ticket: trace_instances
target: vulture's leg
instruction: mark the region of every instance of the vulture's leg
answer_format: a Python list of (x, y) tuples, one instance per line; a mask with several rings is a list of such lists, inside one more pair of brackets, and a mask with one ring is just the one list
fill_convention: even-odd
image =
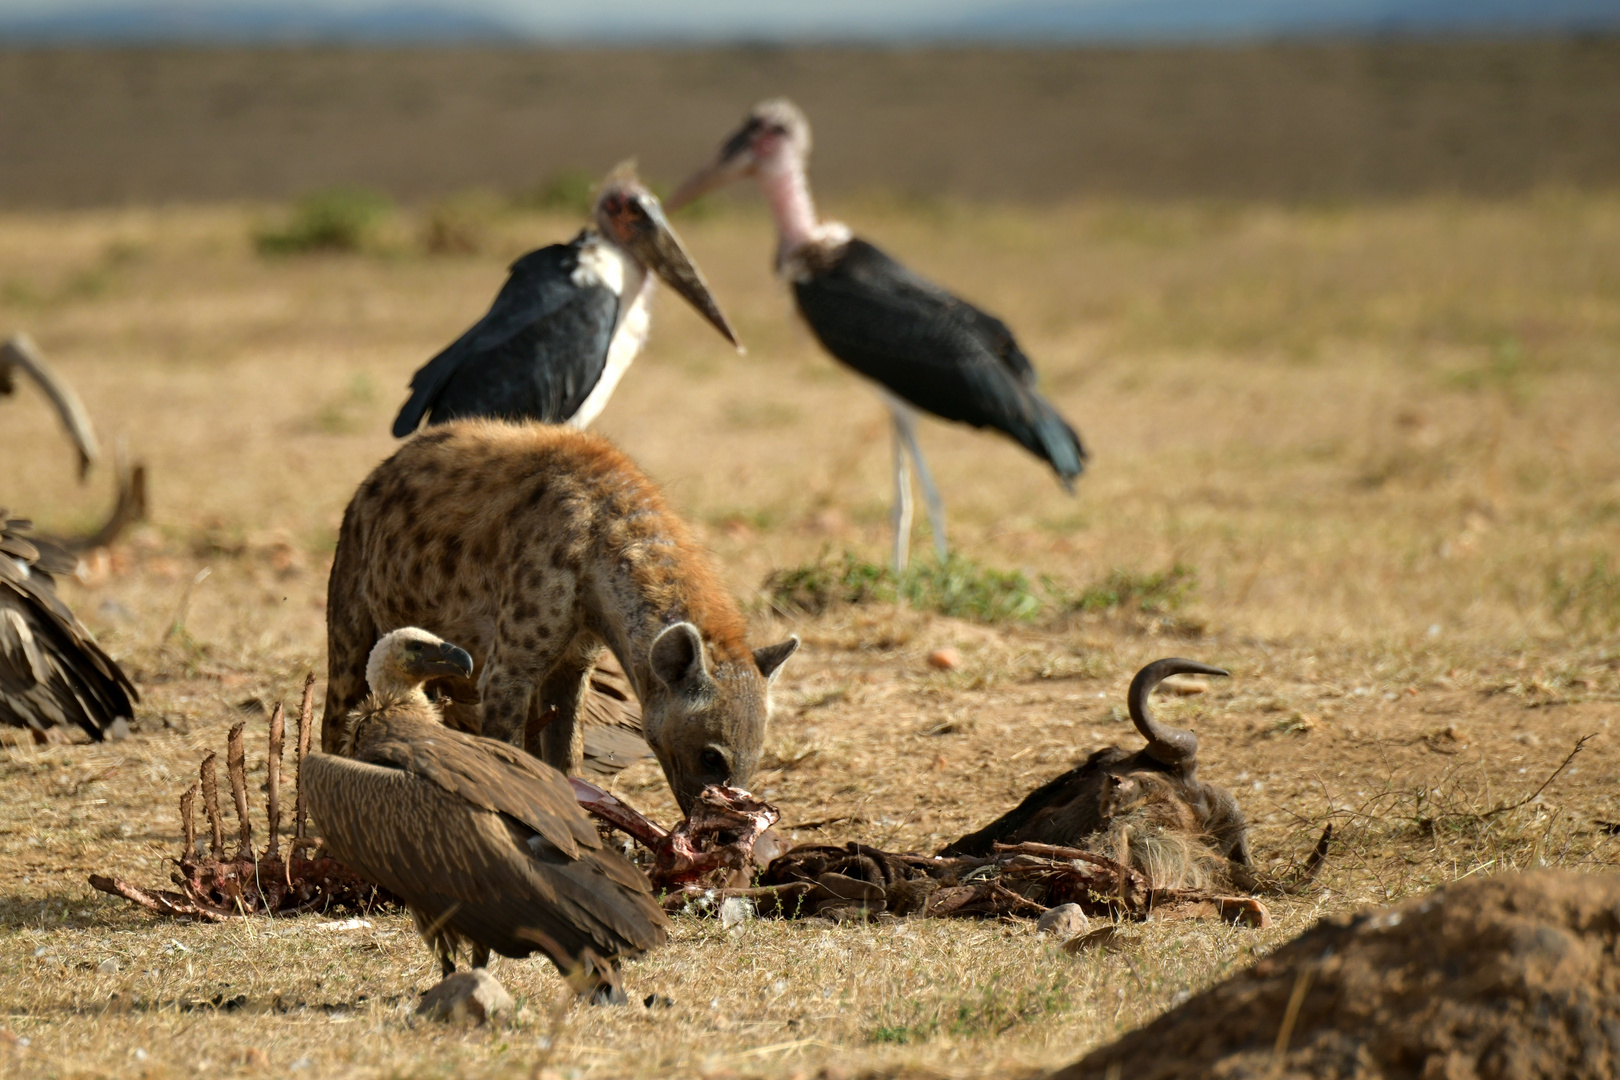
[(947, 559), (947, 546), (943, 503), (917, 440), (915, 430), (916, 413), (908, 405), (898, 404), (894, 406), (895, 427), (898, 439), (903, 443), (915, 465), (919, 483), (922, 488), (937, 555), (942, 563)]
[(490, 953), (490, 949), (486, 946), (479, 944), (472, 945), (471, 960), (471, 966), (476, 969), (486, 968), (488, 964)]
[(893, 506), (892, 521), (894, 531), (893, 550), (893, 563), (896, 573), (904, 572), (909, 562), (909, 540), (913, 517), (913, 507), (909, 469), (898, 407), (894, 411), (894, 459), (895, 501)]
[(597, 966), (592, 973), (596, 983), (587, 992), (589, 1005), (626, 1005), (628, 999), (622, 987), (619, 969), (616, 963), (609, 962), (604, 969)]

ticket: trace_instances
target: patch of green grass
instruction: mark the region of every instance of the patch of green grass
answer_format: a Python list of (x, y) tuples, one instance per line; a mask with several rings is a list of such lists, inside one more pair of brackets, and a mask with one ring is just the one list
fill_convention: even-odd
[(847, 550), (837, 559), (825, 550), (815, 563), (772, 571), (761, 587), (769, 605), (785, 613), (818, 614), (843, 605), (877, 602), (897, 602), (898, 596), (893, 573), (887, 568), (859, 559)]
[(290, 254), (325, 251), (350, 252), (362, 250), (374, 240), (381, 227), (393, 213), (393, 204), (386, 196), (368, 189), (356, 187), (335, 187), (313, 192), (299, 200), (284, 227), (261, 231), (255, 238), (256, 247), (262, 254)]
[(1196, 571), (1182, 563), (1155, 574), (1115, 570), (1101, 581), (1077, 593), (1048, 577), (1033, 581), (1021, 571), (996, 569), (955, 554), (944, 562), (918, 562), (900, 574), (847, 552), (835, 557), (825, 551), (815, 563), (774, 571), (762, 585), (766, 600), (774, 608), (785, 613), (818, 614), (843, 605), (903, 602), (916, 609), (984, 622), (1029, 621), (1045, 615), (1122, 609), (1161, 616), (1180, 607), (1196, 585)]
[(1449, 381), (1454, 388), (1471, 392), (1494, 390), (1513, 403), (1522, 403), (1528, 392), (1529, 367), (1524, 347), (1517, 338), (1503, 336), (1491, 346), (1488, 356), (1481, 364), (1451, 374)]
[(422, 224), (421, 244), (426, 253), (437, 255), (463, 255), (480, 253), (489, 245), (491, 228), (505, 206), (501, 200), (489, 192), (477, 189), (456, 193), (438, 201), (426, 210)]
[(376, 384), (366, 372), (358, 372), (352, 376), (343, 392), (328, 399), (318, 407), (310, 421), (310, 428), (325, 434), (336, 435), (354, 434), (365, 429), (371, 408), (379, 400)]
[(1157, 572), (1137, 572), (1114, 568), (1104, 579), (1081, 592), (1069, 605), (1071, 610), (1085, 612), (1132, 609), (1151, 615), (1167, 614), (1181, 607), (1197, 586), (1197, 574), (1194, 568), (1178, 562), (1168, 569)]
[(921, 563), (909, 568), (899, 579), (899, 593), (911, 606), (920, 610), (933, 610), (945, 615), (987, 622), (1033, 619), (1048, 606), (1048, 589), (1033, 585), (1023, 572), (988, 568), (959, 556), (953, 556), (944, 563)]
[(1058, 974), (1046, 979), (1038, 979), (1019, 986), (1004, 986), (998, 976), (966, 995), (934, 1001), (909, 999), (881, 1024), (871, 1029), (867, 1038), (874, 1043), (904, 1044), (925, 1042), (941, 1035), (962, 1039), (991, 1039), (1000, 1037), (1017, 1027), (1057, 1016), (1071, 1009), (1075, 996), (1069, 975)]
[(1549, 602), (1558, 618), (1581, 629), (1596, 629), (1611, 632), (1620, 627), (1620, 567), (1612, 566), (1607, 555), (1598, 553), (1584, 569), (1568, 574), (1561, 568), (1551, 571), (1548, 581)]
[(532, 190), (520, 196), (516, 201), (520, 206), (549, 212), (562, 213), (583, 217), (591, 212), (596, 178), (584, 170), (570, 167), (558, 169)]

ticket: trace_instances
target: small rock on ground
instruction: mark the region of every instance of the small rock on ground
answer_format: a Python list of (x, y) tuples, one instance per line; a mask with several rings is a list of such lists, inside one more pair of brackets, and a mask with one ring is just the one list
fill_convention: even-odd
[(515, 1003), (503, 986), (483, 968), (453, 973), (426, 992), (417, 1010), (417, 1015), (457, 1024), (483, 1024), (511, 1010)]
[(1089, 929), (1089, 920), (1078, 904), (1068, 903), (1051, 908), (1040, 916), (1035, 924), (1037, 932), (1043, 934), (1054, 934), (1065, 940)]

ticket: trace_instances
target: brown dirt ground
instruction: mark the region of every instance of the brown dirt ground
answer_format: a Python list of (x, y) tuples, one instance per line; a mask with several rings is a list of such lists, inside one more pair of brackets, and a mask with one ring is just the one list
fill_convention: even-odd
[(1620, 969), (1614, 952), (1620, 937), (1620, 877), (1534, 871), (1461, 882), (1392, 908), (1335, 916), (1234, 976), (1131, 1034), (1054, 1075), (1052, 1080), (1129, 1076), (1145, 1080), (1203, 1077), (1295, 1077), (1322, 1080), (1510, 1080), (1599, 1080), (1620, 1070)]
[(467, 188), (529, 190), (560, 170), (583, 169), (595, 176), (633, 154), (653, 180), (671, 184), (712, 150), (753, 100), (786, 93), (807, 109), (815, 125), (817, 182), (825, 195), (882, 190), (910, 197), (1056, 200), (1079, 195), (1317, 200), (1453, 193), (1501, 196), (1545, 187), (1614, 190), (1620, 179), (1620, 38), (1563, 41), (1381, 42), (1141, 49), (740, 49), (555, 51), (539, 49), (259, 49), (0, 50), (0, 207), (53, 207), (286, 197), (332, 183), (369, 184), (407, 200), (436, 199)]
[[(0, 1070), (21, 1076), (427, 1076), (780, 1074), (870, 1070), (1006, 1076), (1070, 1062), (1244, 966), (1323, 916), (1399, 900), (1463, 876), (1547, 864), (1591, 871), (1617, 862), (1620, 589), (1610, 572), (1620, 536), (1620, 204), (1603, 196), (1304, 209), (1086, 202), (1035, 211), (952, 205), (924, 213), (861, 200), (833, 207), (913, 265), (1007, 317), (1040, 367), (1048, 391), (1095, 446), (1095, 464), (1074, 500), (1006, 440), (931, 423), (922, 432), (965, 556), (1085, 588), (1111, 571), (1196, 567), (1197, 592), (1166, 619), (1124, 609), (993, 625), (890, 605), (788, 619), (758, 601), (766, 573), (847, 548), (881, 561), (889, 496), (882, 406), (817, 352), (768, 276), (769, 225), (753, 212), (723, 212), (681, 227), (751, 351), (739, 358), (679, 304), (660, 296), (651, 345), (604, 415), (602, 428), (666, 486), (753, 610), (758, 641), (800, 632), (807, 645), (785, 671), (759, 789), (781, 806), (790, 834), (927, 850), (984, 822), (1095, 746), (1133, 738), (1120, 710), (1131, 673), (1157, 655), (1184, 654), (1232, 669), (1203, 694), (1164, 701), (1165, 718), (1198, 728), (1204, 776), (1237, 791), (1264, 861), (1299, 859), (1328, 820), (1342, 836), (1317, 893), (1275, 903), (1271, 930), (1149, 923), (1122, 928), (1123, 951), (1067, 956), (1022, 925), (939, 921), (822, 928), (680, 919), (670, 946), (630, 967), (630, 988), (675, 999), (669, 1011), (557, 1009), (562, 985), (546, 965), (497, 962), (520, 1013), (509, 1028), (465, 1033), (407, 1023), (434, 965), (400, 916), (345, 931), (319, 921), (163, 924), (87, 888), (91, 871), (160, 885), (179, 839), (174, 801), (248, 699), (294, 699), (307, 670), (323, 671), (325, 577), (340, 513), (355, 484), (393, 446), (386, 431), (410, 371), (486, 307), (511, 255), (578, 227), (561, 217), (491, 213), (476, 255), (426, 256), (413, 218), (368, 254), (265, 260), (249, 237), (274, 211), (239, 207), (0, 216), (0, 325), (29, 329), (81, 390), (109, 445), (122, 435), (151, 466), (154, 516), (65, 593), (142, 688), (138, 735), (120, 744), (0, 749)], [(0, 403), (4, 502), (64, 531), (90, 524), (107, 500), (105, 473), (80, 488), (55, 423), (34, 394)], [(625, 797), (667, 821), (674, 810), (656, 770), (638, 765), (618, 783)], [(1533, 794), (1582, 734), (1599, 735), (1537, 800), (1488, 816)], [(960, 669), (935, 672), (925, 658), (942, 645), (961, 651)], [(252, 781), (263, 779), (262, 721), (253, 721)], [(187, 584), (207, 567), (172, 635)]]

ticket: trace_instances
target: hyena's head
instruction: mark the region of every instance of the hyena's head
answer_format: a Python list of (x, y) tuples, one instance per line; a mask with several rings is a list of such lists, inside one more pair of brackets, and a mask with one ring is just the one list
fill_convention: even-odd
[(644, 731), (684, 814), (689, 813), (698, 795), (709, 784), (726, 784), (746, 788), (757, 768), (770, 709), (770, 688), (785, 662), (800, 645), (797, 637), (753, 651), (746, 659), (714, 662), (695, 624), (685, 621), (668, 627), (653, 641), (648, 660), (654, 683), (642, 704)]

